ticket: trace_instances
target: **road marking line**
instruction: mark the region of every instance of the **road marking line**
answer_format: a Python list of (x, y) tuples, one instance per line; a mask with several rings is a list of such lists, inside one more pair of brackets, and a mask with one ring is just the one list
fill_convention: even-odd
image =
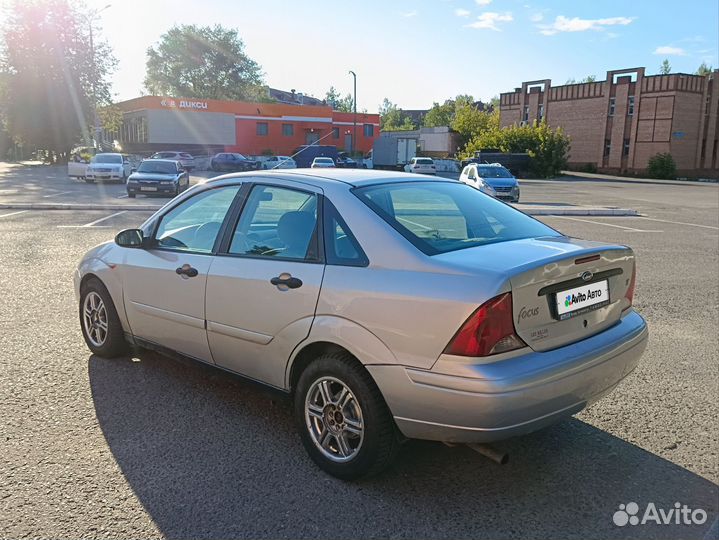
[(120, 199), (125, 198), (129, 197), (128, 196), (128, 195), (126, 192), (125, 194), (117, 196), (116, 198)]
[(84, 225), (81, 226), (83, 227), (92, 227), (100, 223), (109, 219), (125, 213), (128, 211), (121, 211), (116, 213), (115, 213), (105, 217), (99, 219)]
[(45, 198), (53, 197), (70, 193), (73, 193), (70, 191), (65, 191), (63, 192), (59, 192), (51, 194), (45, 195), (42, 197)]
[(24, 213), (28, 211), (29, 210), (21, 210), (23, 211), (19, 211), (6, 214), (0, 215), (0, 218), (3, 218), (12, 216)]
[(642, 217), (642, 219), (661, 222), (676, 224), (710, 229), (715, 230), (719, 230), (719, 227), (699, 224), (683, 222), (676, 221), (666, 220), (655, 218)]
[(659, 230), (646, 230), (623, 226), (621, 225), (613, 224), (578, 218), (566, 216), (550, 216), (557, 218), (589, 223), (607, 226), (617, 228), (631, 232), (663, 233), (663, 231)]

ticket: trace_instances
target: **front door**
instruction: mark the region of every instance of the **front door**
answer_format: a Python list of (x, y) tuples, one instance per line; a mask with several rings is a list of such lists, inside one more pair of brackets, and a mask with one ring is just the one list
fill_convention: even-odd
[(354, 150), (352, 143), (352, 134), (346, 134), (345, 136), (345, 140), (344, 147), (345, 151), (350, 152)]
[(306, 139), (305, 144), (308, 145), (312, 145), (318, 142), (320, 137), (320, 136), (318, 132), (311, 131), (307, 131), (306, 134)]
[(292, 349), (309, 334), (325, 268), (319, 257), (317, 221), (320, 192), (301, 184), (285, 181), (281, 185), (259, 184), (253, 186), (235, 228), (231, 229), (210, 270), (207, 281), (206, 303), (207, 335), (214, 360), (220, 366), (278, 387), (284, 387), (285, 368)]
[(125, 308), (133, 335), (207, 362), (212, 362), (205, 329), (205, 287), (213, 259), (212, 252), (222, 224), (235, 197), (240, 189), (240, 185), (222, 187), (201, 192), (170, 210), (161, 218), (150, 249), (131, 249), (123, 266)]

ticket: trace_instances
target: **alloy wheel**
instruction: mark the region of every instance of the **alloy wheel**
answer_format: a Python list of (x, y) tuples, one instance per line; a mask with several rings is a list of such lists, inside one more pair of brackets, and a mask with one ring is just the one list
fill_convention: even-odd
[(97, 347), (102, 347), (107, 339), (108, 329), (108, 316), (106, 307), (102, 299), (98, 293), (94, 291), (89, 291), (85, 297), (83, 304), (83, 323), (86, 334), (90, 342)]

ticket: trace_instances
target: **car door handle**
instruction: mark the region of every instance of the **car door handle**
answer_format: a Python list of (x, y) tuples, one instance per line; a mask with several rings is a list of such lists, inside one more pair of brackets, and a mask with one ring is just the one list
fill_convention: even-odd
[(289, 273), (284, 273), (279, 276), (271, 278), (270, 281), (271, 284), (277, 286), (281, 290), (286, 290), (285, 287), (291, 289), (295, 289), (300, 287), (304, 284), (299, 278), (293, 277)]
[(184, 265), (176, 269), (176, 273), (181, 276), (188, 277), (196, 277), (198, 274), (198, 270), (188, 264), (184, 264)]

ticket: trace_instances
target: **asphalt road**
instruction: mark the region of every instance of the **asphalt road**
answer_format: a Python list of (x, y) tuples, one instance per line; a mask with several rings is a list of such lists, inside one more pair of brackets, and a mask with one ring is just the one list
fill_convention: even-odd
[[(0, 210), (0, 468), (0, 537), (341, 538), (703, 538), (718, 512), (717, 393), (719, 383), (717, 327), (719, 312), (719, 192), (716, 186), (685, 187), (585, 182), (525, 182), (524, 193), (540, 202), (562, 200), (637, 207), (645, 218), (545, 218), (546, 223), (570, 235), (626, 244), (636, 249), (639, 269), (635, 306), (650, 322), (650, 344), (638, 369), (609, 397), (573, 418), (537, 433), (497, 444), (511, 454), (509, 465), (499, 466), (464, 447), (413, 441), (404, 446), (396, 465), (379, 478), (347, 484), (322, 474), (307, 457), (292, 426), (288, 402), (217, 370), (140, 351), (134, 357), (108, 361), (90, 355), (81, 337), (71, 279), (73, 267), (88, 247), (112, 238), (117, 230), (141, 223), (150, 213)], [(612, 516), (621, 504), (631, 502), (670, 510), (676, 501), (709, 513), (704, 525), (613, 525)], [(1, 191), (29, 171), (0, 172), (0, 203), (15, 197)]]

